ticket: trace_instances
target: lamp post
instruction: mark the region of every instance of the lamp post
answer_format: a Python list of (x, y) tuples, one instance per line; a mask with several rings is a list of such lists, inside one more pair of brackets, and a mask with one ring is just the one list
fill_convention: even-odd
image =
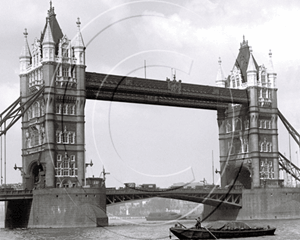
[(17, 167), (16, 163), (14, 167), (15, 170), (19, 170), (21, 172), (21, 176), (23, 176), (25, 174), (23, 170), (23, 167)]

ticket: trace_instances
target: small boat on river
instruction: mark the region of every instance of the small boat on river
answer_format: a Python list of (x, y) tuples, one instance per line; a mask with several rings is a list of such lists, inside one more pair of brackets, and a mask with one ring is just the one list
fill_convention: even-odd
[(191, 239), (195, 240), (200, 239), (207, 239), (238, 238), (253, 237), (257, 236), (274, 235), (276, 228), (266, 227), (267, 228), (261, 227), (251, 227), (245, 223), (241, 222), (216, 222), (208, 226), (203, 227), (197, 226), (191, 228), (187, 228), (179, 223), (174, 226), (176, 227), (171, 227), (170, 230), (173, 234), (181, 240), (184, 239)]

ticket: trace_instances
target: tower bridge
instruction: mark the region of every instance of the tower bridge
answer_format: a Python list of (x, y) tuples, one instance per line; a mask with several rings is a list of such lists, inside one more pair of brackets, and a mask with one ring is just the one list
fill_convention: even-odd
[[(25, 189), (32, 192), (21, 193), (19, 200), (14, 194), (2, 193), (2, 199), (7, 199), (6, 227), (22, 226), (39, 227), (83, 226), (107, 225), (106, 204), (143, 197), (158, 196), (174, 198), (204, 203), (206, 207), (203, 214), (207, 215), (214, 210), (211, 219), (225, 218), (232, 219), (296, 218), (300, 217), (300, 193), (298, 189), (284, 188), (284, 181), (280, 177), (280, 167), (299, 181), (299, 168), (293, 164), (279, 152), (278, 141), (278, 115), (299, 145), (299, 135), (278, 110), (277, 87), (277, 75), (273, 68), (272, 55), (270, 51), (268, 68), (257, 63), (247, 42), (244, 38), (231, 73), (227, 78), (223, 73), (220, 59), (215, 87), (184, 83), (175, 79), (157, 80), (86, 72), (85, 47), (78, 18), (77, 25), (78, 31), (74, 41), (69, 40), (59, 26), (54, 9), (51, 4), (41, 36), (35, 39), (31, 51), (29, 48), (26, 29), (24, 33), (24, 42), (20, 58), (20, 97), (7, 109), (1, 115), (1, 135), (5, 135), (9, 129), (18, 119), (22, 118), (22, 179)], [(158, 192), (147, 193), (106, 191), (104, 179), (94, 179), (94, 186), (87, 188), (85, 182), (86, 161), (85, 156), (85, 99), (112, 101), (214, 110), (217, 114), (219, 133), (221, 188), (210, 193), (185, 190), (172, 191), (172, 193)], [(244, 189), (237, 193), (229, 191), (225, 186), (231, 186), (238, 182)], [(19, 209), (23, 209), (21, 223), (16, 220)], [(224, 207), (213, 209), (221, 202)]]

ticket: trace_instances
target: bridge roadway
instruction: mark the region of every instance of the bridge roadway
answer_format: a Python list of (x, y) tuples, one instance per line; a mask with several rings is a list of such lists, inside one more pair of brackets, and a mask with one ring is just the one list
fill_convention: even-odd
[(210, 188), (210, 189), (203, 188), (199, 189), (189, 189), (185, 188), (169, 189), (152, 189), (154, 190), (146, 189), (129, 188), (121, 189), (113, 189), (107, 188), (106, 193), (106, 201), (107, 205), (112, 204), (119, 203), (127, 201), (138, 200), (155, 197), (169, 198), (173, 199), (184, 200), (213, 206), (217, 206), (219, 205), (223, 207), (234, 208), (242, 208), (242, 190), (231, 190), (229, 193), (229, 189)]
[[(187, 189), (181, 188), (175, 189), (153, 189), (155, 190), (135, 189), (130, 188), (122, 189), (118, 189), (106, 188), (106, 201), (107, 205), (112, 204), (125, 202), (127, 201), (138, 200), (155, 197), (169, 198), (173, 199), (184, 200), (194, 202), (201, 203), (213, 206), (217, 206), (221, 203), (222, 207), (235, 208), (242, 208), (241, 201), (242, 194), (242, 190), (232, 190), (228, 193), (228, 189), (221, 189), (217, 188), (213, 189)], [(0, 193), (0, 201), (20, 200), (25, 199), (33, 199), (33, 194), (32, 190), (2, 190)]]
[(248, 105), (248, 94), (247, 90), (241, 90), (193, 84), (182, 83), (181, 81), (169, 80), (164, 81), (132, 77), (87, 72), (85, 73), (86, 85), (86, 98), (88, 99), (137, 103), (169, 106), (208, 109), (214, 110), (223, 109), (228, 109), (228, 103)]

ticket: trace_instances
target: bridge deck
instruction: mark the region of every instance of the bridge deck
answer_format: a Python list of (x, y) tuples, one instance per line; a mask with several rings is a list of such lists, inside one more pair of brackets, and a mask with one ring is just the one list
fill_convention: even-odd
[(2, 190), (4, 191), (0, 191), (0, 201), (18, 200), (27, 199), (32, 199), (33, 197), (33, 195), (32, 190)]
[(229, 103), (240, 104), (248, 104), (247, 90), (243, 90), (224, 88), (209, 86), (183, 83), (171, 80), (167, 81), (156, 80), (130, 77), (97, 73), (86, 72), (86, 95), (87, 99), (126, 102), (159, 105), (194, 108), (198, 108), (215, 110), (220, 109), (226, 109)]
[(138, 189), (123, 189), (119, 190), (113, 189), (107, 189), (106, 194), (106, 203), (109, 204), (119, 203), (132, 200), (138, 200), (148, 198), (156, 197), (169, 198), (194, 202), (201, 203), (213, 206), (216, 206), (222, 203), (222, 207), (238, 208), (242, 208), (241, 202), (242, 194), (242, 190), (233, 190), (228, 193), (228, 189), (184, 189), (170, 189), (148, 190), (149, 191)]

